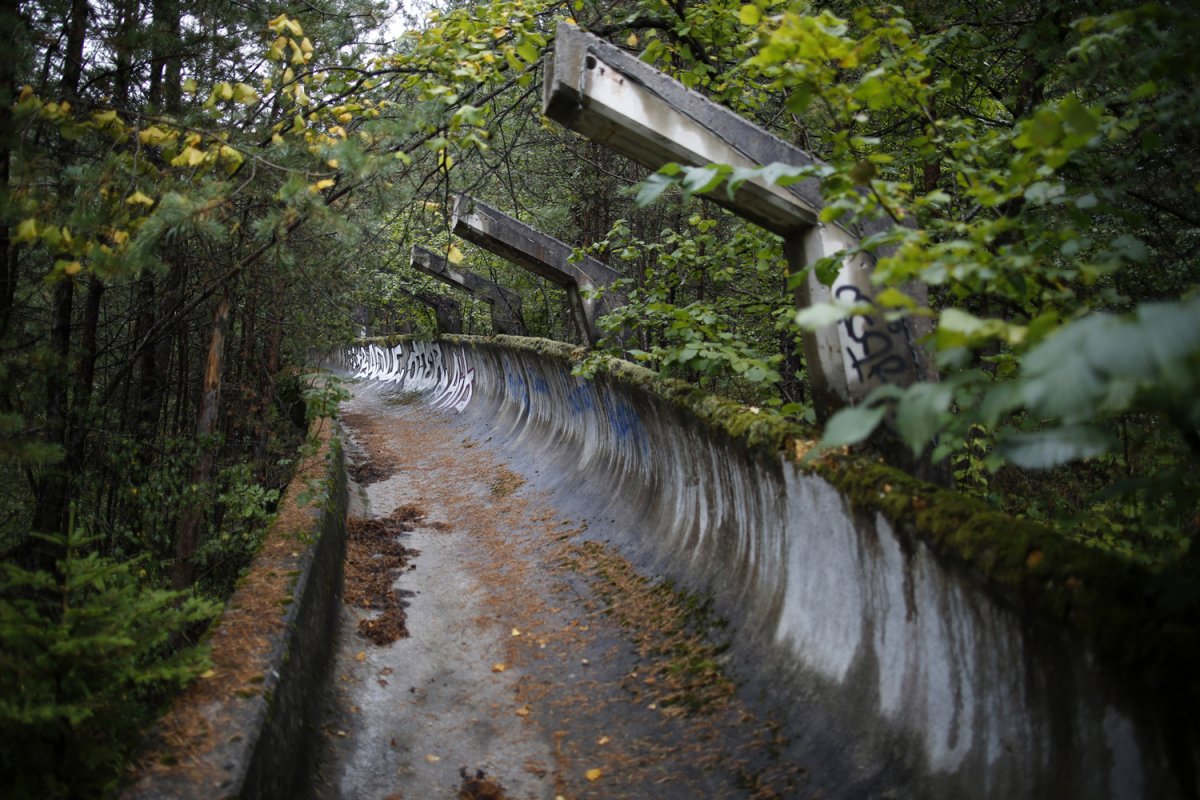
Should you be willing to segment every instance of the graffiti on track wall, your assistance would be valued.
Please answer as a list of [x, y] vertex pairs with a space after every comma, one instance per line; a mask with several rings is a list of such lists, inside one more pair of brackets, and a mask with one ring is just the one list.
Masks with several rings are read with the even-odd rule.
[[472, 397], [476, 370], [468, 365], [465, 354], [457, 350], [448, 355], [439, 343], [412, 342], [383, 347], [374, 344], [349, 346], [341, 352], [341, 365], [357, 379], [397, 383], [405, 390], [433, 392], [431, 403], [436, 408], [451, 409], [460, 413], [467, 407]]

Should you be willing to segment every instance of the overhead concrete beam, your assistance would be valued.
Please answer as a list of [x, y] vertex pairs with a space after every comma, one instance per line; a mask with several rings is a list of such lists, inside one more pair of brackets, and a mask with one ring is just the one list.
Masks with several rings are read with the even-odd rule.
[[522, 301], [520, 295], [466, 269], [456, 267], [440, 256], [422, 247], [413, 245], [410, 262], [414, 268], [451, 286], [477, 296], [491, 306], [493, 326], [498, 333], [514, 335], [528, 335], [522, 316]]
[[421, 290], [413, 291], [401, 288], [400, 292], [409, 297], [428, 306], [434, 310], [438, 333], [462, 334], [463, 330], [461, 310], [458, 301], [451, 297]]
[[578, 261], [571, 261], [573, 247], [464, 194], [458, 194], [453, 205], [452, 228], [455, 234], [533, 273], [562, 287], [567, 291], [578, 328], [584, 340], [594, 346], [601, 336], [596, 323], [598, 317], [622, 304], [622, 298], [607, 291], [598, 298], [585, 296], [583, 290], [603, 289], [622, 277], [619, 272], [594, 258], [586, 257]]
[[[655, 171], [670, 162], [693, 166], [717, 163], [740, 167], [756, 167], [778, 162], [798, 166], [822, 164], [816, 157], [785, 142], [616, 47], [572, 25], [560, 23], [543, 87], [545, 115]], [[905, 385], [937, 374], [912, 342], [924, 332], [910, 322], [888, 323], [882, 319], [860, 316], [803, 337], [816, 411], [824, 419], [840, 407], [860, 401], [871, 389], [883, 384]], [[889, 227], [883, 220], [852, 228], [818, 221], [823, 202], [818, 180], [812, 179], [785, 187], [748, 180], [732, 198], [720, 190], [703, 196], [784, 238], [791, 272], [799, 272], [815, 261], [856, 245], [858, 238]], [[839, 299], [852, 301], [873, 298], [872, 262], [862, 255], [846, 259], [833, 287], [823, 286], [812, 271], [795, 296], [798, 307]], [[925, 302], [924, 286], [906, 287], [920, 305]]]

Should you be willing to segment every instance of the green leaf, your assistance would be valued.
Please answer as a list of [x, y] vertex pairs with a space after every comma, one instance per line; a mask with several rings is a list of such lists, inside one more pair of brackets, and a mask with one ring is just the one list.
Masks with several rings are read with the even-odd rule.
[[861, 442], [869, 436], [883, 419], [886, 413], [886, 406], [859, 406], [839, 410], [826, 424], [821, 441], [821, 447], [828, 448], [850, 445]]
[[1098, 429], [1087, 425], [1074, 425], [1033, 433], [1012, 433], [1002, 438], [997, 447], [998, 451], [1007, 459], [1018, 466], [1029, 469], [1048, 469], [1077, 459], [1094, 457], [1106, 452], [1112, 444], [1111, 439]]
[[896, 413], [896, 428], [899, 435], [909, 446], [915, 455], [919, 454], [924, 448], [943, 428], [950, 417], [947, 412], [953, 399], [953, 388], [945, 384], [919, 383], [908, 388], [900, 400]]
[[677, 182], [660, 171], [648, 176], [639, 189], [636, 199], [637, 207], [645, 207], [656, 201], [668, 188]]

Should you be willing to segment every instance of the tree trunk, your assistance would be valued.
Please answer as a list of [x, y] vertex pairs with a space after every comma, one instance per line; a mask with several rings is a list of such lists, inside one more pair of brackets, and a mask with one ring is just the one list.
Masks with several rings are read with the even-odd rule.
[[[11, 108], [17, 96], [17, 58], [0, 58], [0, 188], [7, 193], [11, 166], [13, 126]], [[17, 257], [11, 244], [10, 229], [7, 220], [0, 220], [0, 341], [7, 333], [16, 294], [17, 278]], [[13, 39], [17, 39], [17, 31], [23, 32], [24, 23], [19, 13], [17, 0], [0, 0], [0, 29], [11, 33]]]
[[202, 448], [201, 455], [192, 472], [189, 487], [193, 498], [187, 504], [179, 520], [175, 541], [175, 561], [171, 586], [177, 590], [187, 589], [194, 583], [195, 569], [194, 560], [199, 530], [204, 508], [199, 496], [211, 480], [215, 462], [216, 446], [212, 439], [216, 429], [220, 406], [221, 379], [226, 341], [230, 324], [231, 290], [226, 286], [216, 307], [205, 368], [196, 426], [196, 438]]

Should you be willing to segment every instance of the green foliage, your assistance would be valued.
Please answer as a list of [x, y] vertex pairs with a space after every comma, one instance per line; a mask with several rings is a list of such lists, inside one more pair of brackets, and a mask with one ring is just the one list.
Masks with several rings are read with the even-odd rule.
[[41, 537], [45, 545], [60, 553], [53, 572], [27, 570], [12, 563], [0, 563], [0, 775], [4, 776], [3, 792], [10, 797], [65, 797], [98, 796], [114, 788], [128, 751], [164, 693], [181, 686], [205, 669], [207, 655], [199, 648], [179, 648], [176, 639], [216, 616], [220, 605], [194, 596], [149, 588], [138, 574], [145, 574], [136, 560], [121, 562], [101, 555], [80, 527], [63, 536]]
[[[1200, 231], [1193, 213], [1200, 185], [1195, 167], [1200, 102], [1187, 76], [1196, 74], [1197, 17], [1177, 2], [1129, 8], [1106, 2], [1088, 12], [1035, 3], [1024, 13], [1010, 6], [844, 7], [846, 13], [759, 3], [742, 7], [740, 21], [757, 29], [742, 71], [786, 97], [786, 108], [801, 120], [805, 140], [827, 163], [807, 167], [773, 164], [751, 168], [666, 166], [642, 185], [638, 201], [647, 205], [676, 185], [687, 193], [730, 192], [748, 180], [782, 184], [818, 179], [825, 199], [821, 221], [847, 224], [882, 215], [894, 226], [811, 268], [829, 285], [843, 259], [861, 252], [874, 257], [875, 305], [828, 303], [799, 311], [793, 321], [811, 331], [863, 312], [895, 320], [914, 313], [932, 313], [937, 329], [926, 345], [935, 350], [943, 376], [938, 384], [880, 388], [859, 407], [842, 410], [829, 420], [822, 442], [827, 447], [860, 443], [882, 425], [917, 453], [954, 459], [973, 491], [993, 496], [991, 475], [1003, 466], [1060, 471], [1051, 481], [1070, 480], [1069, 463], [1091, 460], [1105, 475], [1063, 524], [1083, 527], [1077, 511], [1088, 506], [1128, 533], [1124, 509], [1136, 508], [1147, 530], [1173, 527], [1186, 542], [1194, 531], [1200, 488], [1188, 475], [1200, 460], [1200, 421], [1196, 408], [1196, 244]], [[1133, 478], [1124, 426], [1131, 418], [1157, 420]], [[913, 279], [931, 287], [932, 311], [917, 308], [901, 287]]]

